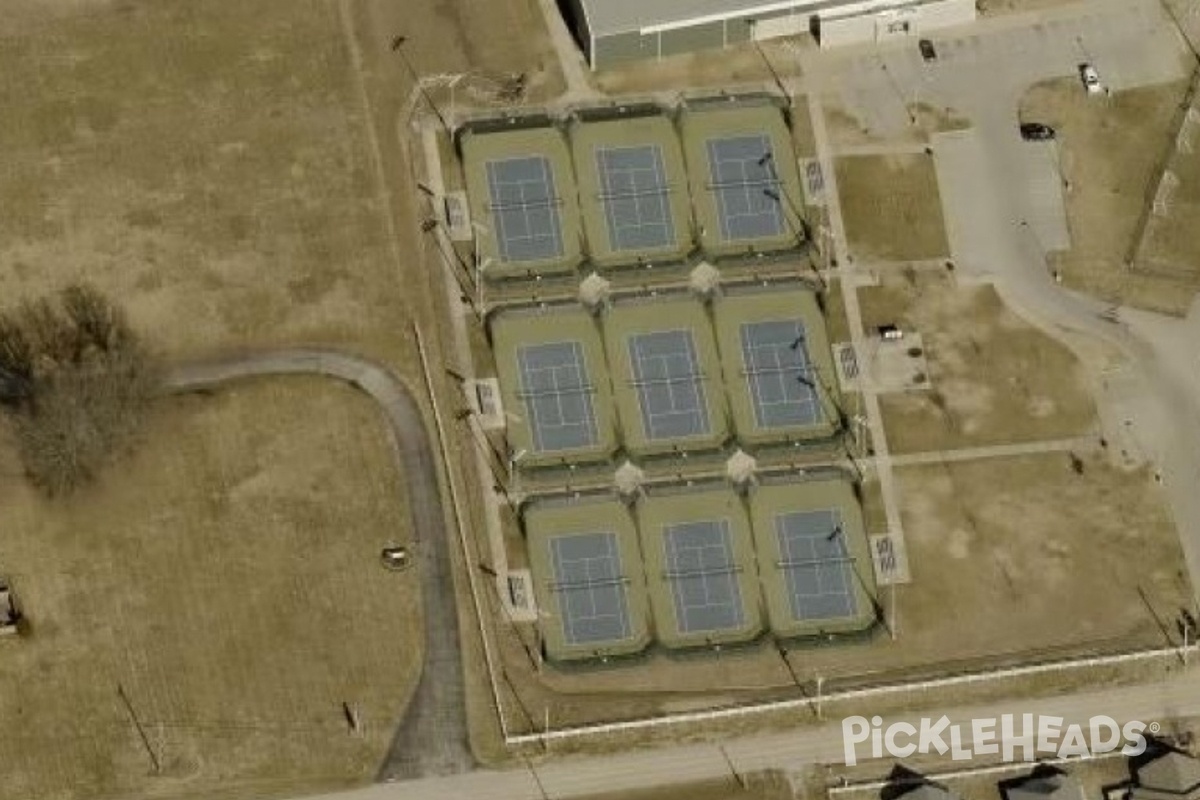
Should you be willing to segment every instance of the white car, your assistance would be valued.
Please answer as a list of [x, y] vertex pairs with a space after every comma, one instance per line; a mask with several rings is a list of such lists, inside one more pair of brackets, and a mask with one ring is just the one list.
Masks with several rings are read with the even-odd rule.
[[1104, 88], [1101, 83], [1098, 73], [1094, 67], [1089, 63], [1083, 63], [1079, 65], [1079, 73], [1086, 90], [1090, 94], [1097, 94], [1102, 92]]

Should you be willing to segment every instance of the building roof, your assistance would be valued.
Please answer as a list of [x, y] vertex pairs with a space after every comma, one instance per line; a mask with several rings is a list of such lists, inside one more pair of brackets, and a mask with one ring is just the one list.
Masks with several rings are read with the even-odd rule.
[[961, 800], [960, 795], [942, 786], [926, 782], [920, 784], [909, 790], [902, 793], [899, 797], [905, 800]]
[[1084, 800], [1085, 794], [1082, 785], [1077, 778], [1062, 773], [1042, 776], [1034, 776], [1007, 790], [1007, 800]]
[[580, 0], [592, 35], [599, 36], [635, 31], [650, 32], [704, 22], [751, 17], [756, 15], [789, 10], [808, 11], [839, 4], [828, 0]]
[[1171, 751], [1140, 767], [1137, 772], [1137, 779], [1140, 789], [1167, 793], [1191, 799], [1200, 798], [1200, 760], [1187, 754]]

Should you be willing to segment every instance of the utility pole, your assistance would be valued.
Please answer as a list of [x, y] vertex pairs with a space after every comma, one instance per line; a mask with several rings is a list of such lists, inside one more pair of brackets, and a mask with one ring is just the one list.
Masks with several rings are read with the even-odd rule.
[[117, 683], [117, 693], [127, 711], [153, 766], [155, 773], [161, 773], [161, 764], [157, 754], [151, 744], [143, 726], [122, 684]]
[[[767, 151], [758, 160], [757, 165], [767, 167], [773, 186], [763, 188], [763, 194], [781, 207], [786, 206], [782, 213], [790, 231], [798, 242], [803, 238], [807, 246], [811, 247], [812, 242], [805, 219], [792, 195], [787, 191], [777, 172], [772, 151]], [[812, 260], [810, 250], [808, 259], [810, 267], [823, 291], [828, 291], [828, 284], [821, 271]], [[797, 230], [793, 217], [804, 229], [804, 234]], [[790, 210], [792, 217], [787, 216]]]
[[818, 720], [823, 720], [822, 695], [824, 677], [818, 673], [816, 676], [816, 715]]
[[773, 79], [774, 83], [786, 99], [790, 108], [794, 102], [792, 97], [774, 66], [762, 48], [756, 34], [758, 20], [748, 19], [747, 22], [750, 29], [750, 38], [753, 46], [764, 63]]
[[480, 259], [476, 253], [475, 264], [475, 281], [477, 293], [476, 302], [476, 307], [481, 319], [486, 316], [485, 297], [485, 272], [492, 262], [492, 258], [486, 258]]
[[431, 108], [447, 134], [451, 136], [453, 132], [451, 127], [424, 86], [418, 73], [404, 51], [403, 47], [407, 42], [409, 37], [402, 35], [397, 35], [392, 39], [391, 49], [398, 54], [402, 64], [410, 76], [416, 88]]
[[718, 743], [718, 749], [724, 760], [730, 772], [740, 789], [745, 790], [746, 786], [744, 777], [737, 771], [724, 746]]

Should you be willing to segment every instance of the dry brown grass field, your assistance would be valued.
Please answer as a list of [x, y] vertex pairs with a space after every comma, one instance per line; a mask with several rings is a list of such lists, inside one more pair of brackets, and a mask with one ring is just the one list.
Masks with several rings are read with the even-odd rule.
[[1020, 109], [1021, 119], [1041, 121], [1056, 127], [1061, 151], [1061, 168], [1064, 176], [1072, 188], [1065, 198], [1073, 247], [1068, 251], [1049, 254], [1052, 266], [1061, 273], [1065, 285], [1115, 303], [1127, 303], [1152, 310], [1178, 314], [1185, 313], [1200, 283], [1159, 278], [1131, 271], [1126, 264], [1143, 210], [1152, 199], [1160, 165], [1175, 134], [1175, 118], [1187, 87], [1187, 80], [1117, 92], [1106, 98], [1090, 98], [1080, 90], [1076, 78], [1065, 78], [1036, 85], [1024, 96]]
[[[1082, 474], [1075, 474], [1065, 454], [1051, 454], [902, 468], [897, 471], [913, 583], [900, 591], [899, 606], [907, 646], [933, 645], [951, 638], [963, 651], [996, 648], [1001, 642], [1021, 640], [1032, 649], [1124, 637], [1148, 646], [1166, 646], [1167, 640], [1156, 624], [1155, 613], [1169, 622], [1190, 597], [1180, 545], [1162, 493], [1148, 470], [1128, 472], [1109, 465], [1102, 454], [1084, 457]], [[1149, 609], [1138, 593], [1144, 590]]]
[[[469, 14], [449, 0], [253, 0], [247, 3], [166, 4], [149, 0], [13, 0], [0, 31], [0, 176], [0, 293], [11, 303], [84, 278], [122, 301], [136, 327], [171, 362], [221, 351], [289, 344], [333, 345], [371, 356], [415, 378], [412, 320], [426, 321], [435, 351], [441, 276], [423, 251], [413, 171], [397, 132], [412, 83], [389, 44], [406, 33], [408, 56], [422, 73], [528, 74], [531, 100], [553, 96], [562, 86], [535, 0], [476, 3]], [[347, 392], [316, 393], [302, 381], [248, 391], [244, 401], [171, 400], [152, 423], [143, 452], [64, 507], [46, 506], [6, 473], [3, 492], [23, 527], [6, 526], [0, 542], [0, 569], [16, 578], [36, 633], [1, 669], [0, 718], [36, 716], [38, 723], [10, 733], [0, 765], [0, 795], [71, 797], [73, 792], [216, 795], [218, 786], [337, 785], [373, 776], [412, 684], [420, 654], [413, 576], [378, 575], [378, 547], [384, 537], [404, 539], [407, 523], [385, 432], [369, 404]], [[115, 680], [123, 680], [163, 759], [165, 777], [147, 779], [150, 764], [115, 697]], [[357, 702], [368, 725], [365, 739], [347, 738], [340, 702]]]
[[351, 64], [336, 5], [325, 0], [288, 3], [265, 0], [241, 4], [57, 3], [44, 10], [31, 3], [17, 3], [17, 23], [0, 45], [0, 100], [7, 120], [0, 133], [0, 202], [7, 210], [0, 222], [0, 291], [8, 298], [22, 297], [85, 278], [124, 301], [135, 325], [172, 357], [242, 346], [304, 341], [350, 344], [405, 361], [407, 330], [390, 324], [407, 306], [391, 256]]
[[[370, 778], [378, 767], [418, 674], [422, 648], [417, 574], [384, 571], [377, 556], [383, 544], [408, 541], [406, 504], [384, 421], [371, 401], [340, 385], [302, 378], [239, 386], [213, 395], [163, 399], [152, 414], [140, 449], [72, 498], [52, 502], [33, 492], [10, 465], [0, 477], [0, 503], [6, 510], [0, 564], [9, 573], [30, 621], [31, 635], [0, 643], [0, 720], [8, 719], [0, 781], [8, 798], [67, 798], [115, 794], [159, 795], [281, 781], [349, 783]], [[122, 684], [164, 768], [158, 777], [117, 694]], [[366, 735], [351, 736], [343, 716], [342, 701], [358, 707]]]
[[942, 271], [914, 270], [887, 276], [881, 285], [859, 291], [864, 323], [869, 327], [894, 322], [921, 334], [928, 364], [929, 390], [891, 393], [880, 396], [890, 450], [901, 453], [1081, 436], [1095, 428], [1095, 411], [1087, 379], [1071, 352], [1009, 311], [991, 287], [961, 286]]
[[857, 261], [886, 260], [920, 260], [945, 257], [949, 252], [933, 161], [928, 155], [917, 153], [838, 157], [835, 162], [840, 199], [850, 251]]

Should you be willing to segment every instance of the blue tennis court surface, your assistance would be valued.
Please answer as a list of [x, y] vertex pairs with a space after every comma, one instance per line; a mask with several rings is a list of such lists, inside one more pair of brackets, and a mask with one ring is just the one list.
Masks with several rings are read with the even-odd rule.
[[626, 578], [621, 574], [619, 548], [616, 534], [609, 532], [597, 532], [555, 536], [549, 540], [554, 574], [554, 590], [558, 596], [565, 639], [568, 644], [589, 644], [627, 639], [631, 634], [626, 593]]
[[675, 236], [668, 199], [668, 186], [660, 148], [656, 145], [596, 148], [597, 167], [601, 180], [602, 196], [610, 248], [615, 251], [658, 249], [672, 244]]
[[673, 601], [680, 633], [714, 633], [740, 628], [744, 623], [744, 612], [737, 579], [738, 568], [734, 561], [728, 520], [712, 520], [664, 526], [664, 542], [668, 579], [671, 583]]
[[775, 175], [771, 145], [767, 135], [753, 135], [708, 139], [707, 146], [711, 184], [716, 197], [722, 239], [726, 241], [776, 237], [784, 232], [785, 222], [781, 205], [783, 188]]
[[546, 157], [536, 156], [486, 161], [492, 215], [497, 227], [496, 234], [502, 262], [529, 262], [560, 258], [564, 253], [559, 210], [560, 199], [556, 196], [552, 169]]
[[591, 396], [592, 388], [585, 364], [582, 346], [577, 342], [570, 341], [520, 346], [517, 353], [521, 378], [521, 394], [524, 400], [533, 439], [534, 450], [538, 452], [562, 451], [593, 446], [598, 440], [596, 423]]
[[821, 420], [822, 412], [817, 391], [817, 376], [809, 360], [805, 327], [799, 320], [784, 320], [741, 324], [740, 333], [744, 367], [757, 425], [762, 429], [801, 425], [811, 425]]
[[691, 331], [678, 330], [632, 335], [629, 340], [630, 357], [646, 438], [651, 440], [702, 435], [710, 432], [706, 399]]
[[779, 566], [784, 571], [791, 611], [795, 619], [802, 621], [854, 617], [857, 608], [853, 587], [853, 559], [848, 553], [838, 511], [831, 509], [787, 513], [776, 516], [775, 525], [782, 560]]

